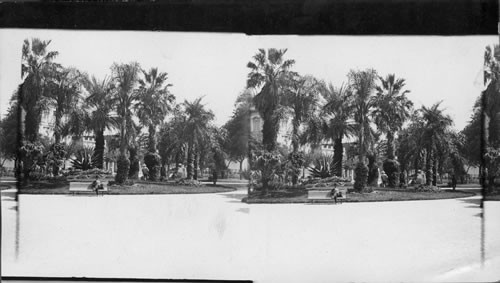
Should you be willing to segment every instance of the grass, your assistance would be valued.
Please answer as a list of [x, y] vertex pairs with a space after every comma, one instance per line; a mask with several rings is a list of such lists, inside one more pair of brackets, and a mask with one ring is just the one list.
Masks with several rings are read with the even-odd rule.
[[[211, 185], [203, 185], [198, 187], [190, 186], [183, 186], [168, 184], [143, 184], [139, 183], [132, 186], [109, 186], [107, 194], [116, 195], [132, 195], [155, 194], [190, 194], [213, 193], [234, 191], [235, 189], [231, 187], [220, 185], [215, 186]], [[69, 189], [69, 182], [45, 182], [41, 181], [39, 182], [33, 182], [19, 190], [19, 194], [70, 194]]]
[[500, 201], [500, 188], [498, 187], [497, 187], [491, 192], [486, 194], [485, 197], [485, 201]]
[[0, 190], [5, 190], [10, 188], [10, 186], [8, 185], [0, 184]]
[[485, 201], [500, 201], [500, 194], [493, 194], [489, 195], [486, 195], [485, 197]]
[[[394, 201], [424, 200], [447, 199], [467, 197], [475, 195], [475, 193], [456, 190], [455, 191], [449, 190], [442, 190], [438, 192], [422, 192], [407, 190], [378, 190], [371, 193], [348, 193], [347, 198], [343, 202], [371, 202]], [[309, 202], [307, 198], [307, 191], [303, 191], [299, 194], [292, 195], [289, 193], [281, 192], [275, 192], [266, 196], [260, 195], [254, 195], [248, 198], [244, 198], [243, 201], [247, 203], [305, 203]]]

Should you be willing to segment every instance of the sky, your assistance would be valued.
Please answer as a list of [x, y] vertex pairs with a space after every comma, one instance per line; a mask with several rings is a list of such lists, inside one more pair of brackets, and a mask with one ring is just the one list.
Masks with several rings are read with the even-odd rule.
[[296, 60], [293, 70], [305, 75], [309, 74], [337, 86], [347, 81], [347, 74], [351, 69], [358, 70], [373, 68], [382, 76], [393, 73], [398, 77], [406, 79], [406, 89], [411, 91], [408, 96], [418, 109], [421, 105], [429, 106], [442, 100], [442, 106], [455, 122], [455, 128], [461, 130], [470, 118], [472, 107], [481, 90], [483, 58], [484, 50], [487, 45], [498, 44], [498, 36], [303, 36], [287, 35], [248, 36], [243, 34], [130, 31], [87, 31], [64, 30], [0, 29], [0, 117], [5, 115], [10, 97], [20, 82], [21, 48], [24, 39], [37, 37], [43, 40], [52, 40], [48, 50], [58, 51], [59, 55], [55, 61], [69, 67], [75, 67], [99, 78], [110, 76], [110, 67], [114, 62], [125, 63], [136, 61], [146, 70], [157, 66], [160, 72], [168, 72], [169, 82], [174, 86], [170, 89], [179, 102], [190, 101], [202, 95], [205, 106], [214, 112], [216, 117], [215, 123], [222, 126], [231, 116], [236, 98], [245, 88], [249, 68], [245, 67], [259, 48], [287, 48], [286, 58]]

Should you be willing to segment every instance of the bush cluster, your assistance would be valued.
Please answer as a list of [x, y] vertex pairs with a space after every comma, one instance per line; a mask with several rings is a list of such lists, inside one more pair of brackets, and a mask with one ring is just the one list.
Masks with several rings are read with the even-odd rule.
[[391, 187], [397, 187], [399, 184], [399, 179], [400, 175], [399, 164], [396, 160], [388, 159], [384, 161], [383, 166], [384, 171], [386, 174], [388, 178], [388, 186]]
[[180, 180], [176, 182], [176, 184], [181, 185], [189, 186], [193, 186], [198, 187], [202, 185], [202, 183], [200, 181], [196, 180], [184, 179], [180, 179]]
[[364, 163], [360, 162], [356, 165], [355, 171], [355, 175], [354, 190], [359, 192], [364, 191], [365, 187], [366, 189], [368, 174], [368, 167]]
[[130, 162], [128, 158], [124, 155], [120, 155], [118, 158], [117, 163], [117, 172], [115, 178], [116, 183], [121, 184], [125, 183], [124, 182], [127, 178], [129, 171], [130, 166]]
[[159, 155], [159, 154], [152, 152], [148, 152], [144, 157], [144, 162], [146, 165], [149, 171], [149, 180], [155, 181], [158, 180], [159, 175], [159, 171], [161, 164], [161, 159]]

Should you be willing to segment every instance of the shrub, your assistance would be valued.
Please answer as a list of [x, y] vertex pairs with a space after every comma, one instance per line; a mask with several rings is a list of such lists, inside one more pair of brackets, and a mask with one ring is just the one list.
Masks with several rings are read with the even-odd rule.
[[76, 157], [72, 160], [72, 165], [74, 169], [81, 170], [87, 170], [98, 167], [97, 166], [97, 160], [93, 154], [93, 150], [91, 149], [84, 148], [84, 149], [79, 151], [76, 153]]
[[399, 179], [400, 175], [399, 164], [400, 163], [395, 160], [390, 159], [386, 159], [383, 164], [383, 168], [388, 178], [388, 186], [393, 188], [398, 186], [399, 184]]
[[333, 176], [333, 171], [330, 165], [332, 164], [333, 158], [331, 155], [323, 155], [314, 161], [314, 166], [308, 168], [309, 171], [314, 178], [325, 178]]
[[295, 153], [293, 152], [288, 155], [287, 170], [292, 177], [292, 183], [295, 184], [297, 183], [298, 177], [300, 174], [301, 168], [303, 165], [305, 161], [304, 154], [300, 152]]
[[120, 155], [118, 158], [117, 163], [117, 172], [115, 178], [116, 183], [121, 184], [123, 184], [127, 179], [129, 171], [130, 163], [129, 159], [124, 155]]
[[134, 181], [132, 180], [125, 180], [124, 182], [120, 184], [115, 181], [110, 181], [108, 182], [108, 186], [121, 185], [126, 186], [130, 186], [134, 185]]
[[271, 181], [277, 179], [277, 174], [281, 168], [280, 153], [276, 151], [271, 152], [263, 150], [264, 151], [254, 151], [252, 154], [252, 168], [260, 172], [260, 179], [253, 179], [257, 182], [263, 185], [264, 190], [267, 190]]
[[370, 186], [377, 186], [378, 184], [379, 172], [378, 167], [376, 161], [376, 156], [372, 155], [368, 155], [368, 161], [369, 159], [368, 166], [368, 174], [367, 185]]
[[366, 188], [368, 175], [368, 168], [363, 162], [359, 162], [356, 166], [355, 171], [355, 175], [354, 190], [358, 192], [362, 191]]
[[158, 178], [160, 165], [161, 165], [161, 160], [159, 154], [152, 152], [148, 152], [144, 157], [144, 161], [149, 171], [149, 179], [155, 182]]
[[182, 179], [178, 181], [177, 180], [176, 184], [181, 185], [189, 186], [193, 186], [198, 187], [202, 185], [202, 183], [200, 181], [196, 180], [184, 179]]
[[240, 172], [242, 173], [241, 174], [242, 178], [247, 179], [245, 180], [250, 180], [251, 171], [249, 170], [244, 170]]

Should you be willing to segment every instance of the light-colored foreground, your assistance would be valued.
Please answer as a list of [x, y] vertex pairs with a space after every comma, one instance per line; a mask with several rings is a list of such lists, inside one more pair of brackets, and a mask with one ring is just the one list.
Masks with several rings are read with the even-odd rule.
[[487, 263], [485, 269], [480, 269], [480, 217], [479, 198], [424, 201], [374, 203], [347, 203], [340, 205], [311, 205], [303, 204], [271, 205], [247, 205], [240, 202], [244, 190], [222, 194], [115, 196], [72, 196], [24, 195], [20, 196], [19, 255], [15, 261], [16, 214], [11, 194], [2, 192], [2, 276], [16, 276], [113, 277], [191, 279], [250, 279], [259, 282], [425, 281], [500, 280], [500, 202], [486, 202], [486, 252]]

